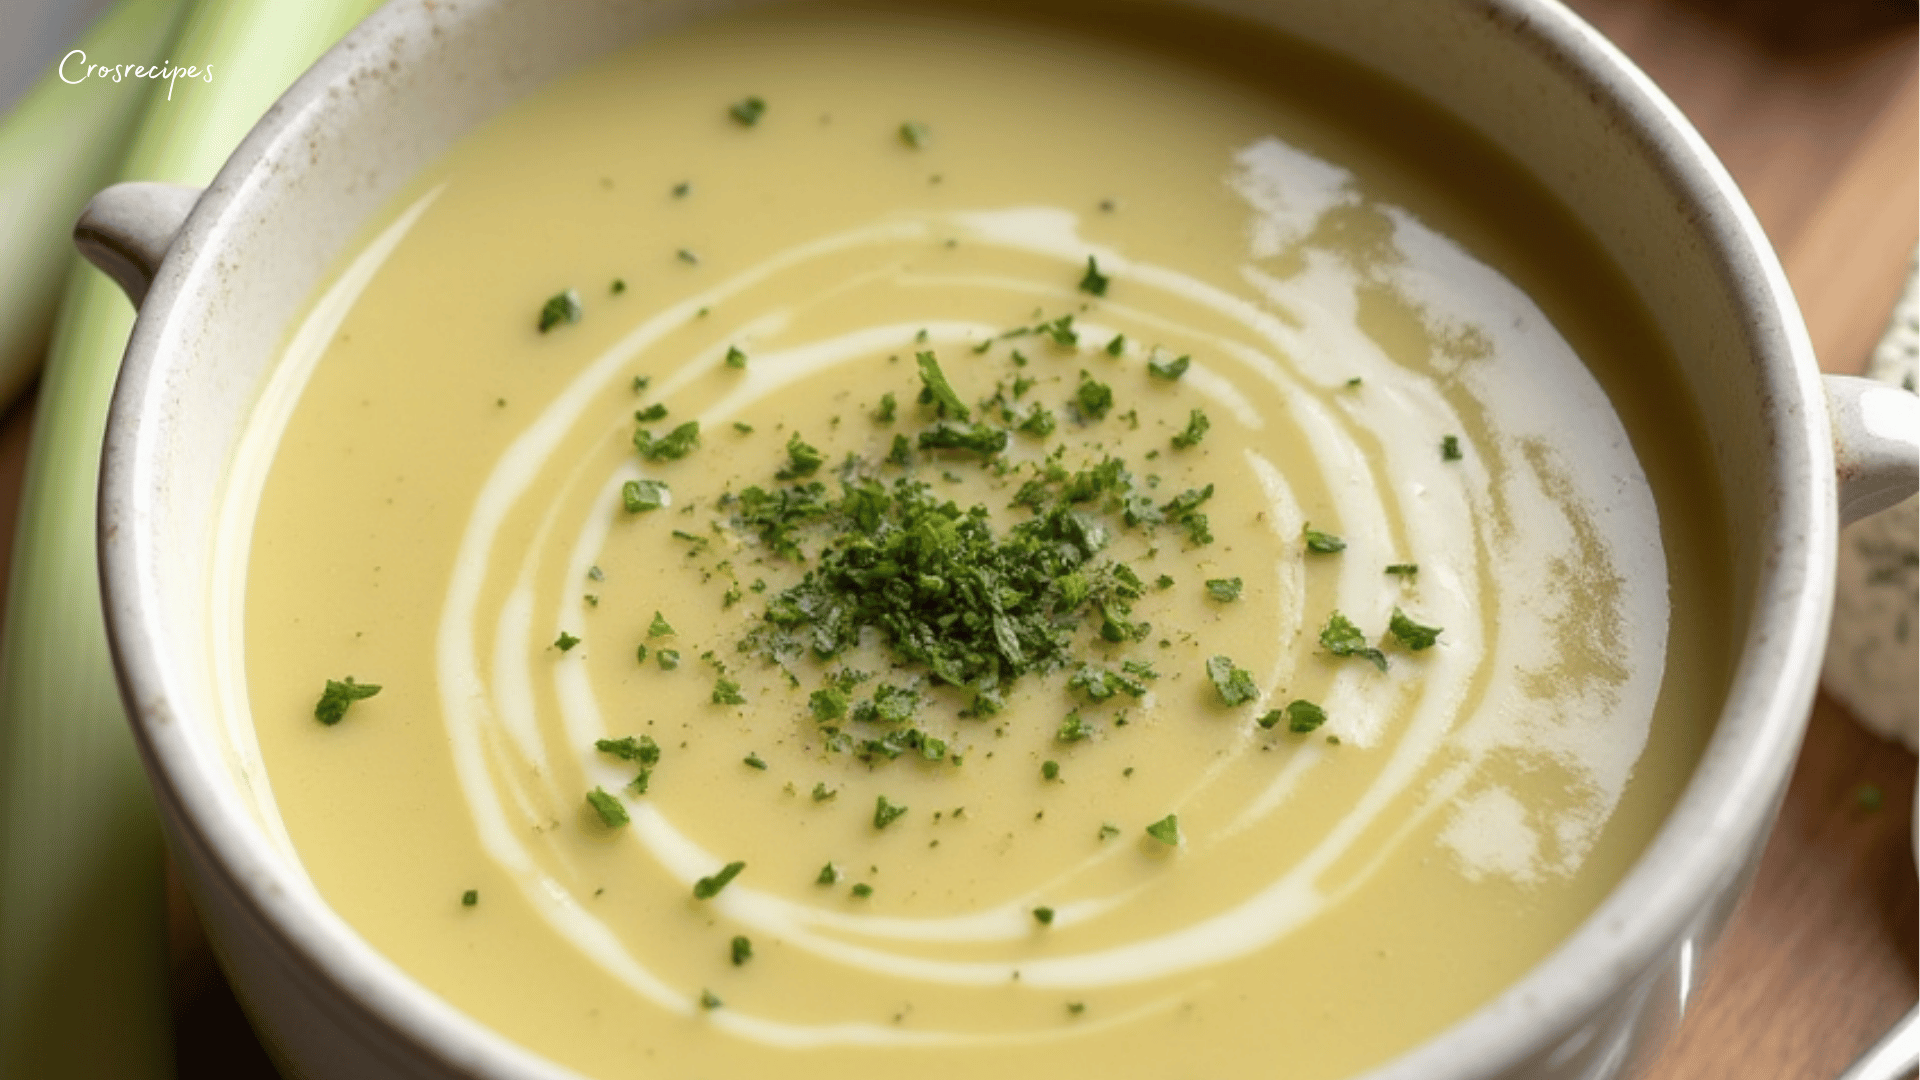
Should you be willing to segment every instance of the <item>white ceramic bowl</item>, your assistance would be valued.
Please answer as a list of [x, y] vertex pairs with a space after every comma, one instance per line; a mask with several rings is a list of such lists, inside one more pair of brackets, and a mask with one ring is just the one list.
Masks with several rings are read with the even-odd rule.
[[[123, 689], [171, 845], [221, 958], [264, 1040], [292, 1077], [555, 1077], [568, 1075], [457, 1013], [371, 949], [274, 852], [217, 723], [207, 637], [212, 528], [244, 418], [290, 323], [354, 233], [413, 174], [480, 121], [554, 77], [632, 39], [734, 3], [595, 0], [404, 0], [381, 10], [326, 56], [265, 116], [205, 193], [127, 184], [96, 199], [76, 232], [85, 250], [144, 300], [114, 400], [103, 470], [101, 542], [109, 628]], [[1638, 864], [1572, 937], [1516, 985], [1458, 1025], [1371, 1075], [1371, 1080], [1612, 1077], [1632, 1071], [1673, 1028], [1700, 976], [1701, 960], [1749, 881], [1789, 774], [1818, 673], [1830, 606], [1838, 522], [1914, 491], [1914, 397], [1821, 376], [1778, 261], [1728, 176], [1672, 105], [1604, 39], [1551, 0], [1188, 0], [1273, 25], [1389, 76], [1462, 118], [1521, 163], [1573, 210], [1625, 273], [1679, 359], [1725, 498], [1737, 602], [1727, 614], [1744, 645], [1713, 736], [1690, 787]]]

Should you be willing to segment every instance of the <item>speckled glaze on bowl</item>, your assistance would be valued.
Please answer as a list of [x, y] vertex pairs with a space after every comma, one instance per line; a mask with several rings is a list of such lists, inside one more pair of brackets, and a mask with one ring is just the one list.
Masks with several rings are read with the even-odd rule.
[[[112, 406], [99, 516], [108, 623], [122, 688], [174, 853], [221, 959], [265, 1042], [290, 1077], [553, 1078], [575, 1075], [512, 1044], [442, 1002], [359, 939], [266, 839], [250, 782], [222, 741], [207, 646], [212, 526], [245, 417], [289, 326], [342, 249], [408, 178], [479, 122], [552, 78], [638, 37], [739, 3], [728, 0], [402, 0], [380, 11], [316, 64], [261, 121], [203, 195], [125, 184], [98, 197], [76, 231], [84, 250], [144, 300]], [[1681, 802], [1633, 870], [1573, 936], [1503, 995], [1424, 1045], [1366, 1075], [1368, 1080], [1593, 1080], [1632, 1074], [1675, 1027], [1698, 980], [1703, 957], [1749, 882], [1788, 777], [1821, 664], [1839, 523], [1914, 491], [1913, 407], [1884, 399], [1859, 380], [1822, 379], [1778, 261], [1730, 179], [1677, 110], [1599, 34], [1550, 0], [1184, 0], [1276, 27], [1380, 72], [1456, 114], [1511, 155], [1570, 207], [1632, 283], [1680, 362], [1726, 502], [1740, 658], [1709, 746]]]

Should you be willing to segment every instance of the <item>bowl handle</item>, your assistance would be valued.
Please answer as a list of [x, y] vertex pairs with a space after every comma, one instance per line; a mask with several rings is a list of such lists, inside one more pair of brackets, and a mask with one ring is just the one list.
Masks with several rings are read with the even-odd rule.
[[1833, 426], [1841, 524], [1850, 523], [1897, 504], [1920, 490], [1920, 394], [1870, 379], [1827, 374], [1824, 379]]
[[117, 282], [137, 308], [142, 302], [165, 255], [203, 188], [156, 182], [125, 182], [108, 187], [94, 196], [84, 208], [73, 230], [74, 242], [83, 256]]

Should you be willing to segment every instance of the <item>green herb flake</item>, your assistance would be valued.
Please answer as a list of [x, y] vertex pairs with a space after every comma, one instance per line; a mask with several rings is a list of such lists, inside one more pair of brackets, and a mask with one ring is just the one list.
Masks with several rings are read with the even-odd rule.
[[1060, 772], [1060, 767], [1057, 761], [1048, 760], [1043, 762], [1041, 769], [1042, 778], [1050, 782], [1059, 778]]
[[1260, 695], [1249, 671], [1236, 666], [1231, 659], [1223, 655], [1215, 655], [1206, 662], [1206, 672], [1224, 704], [1232, 708], [1253, 701]]
[[726, 366], [735, 369], [744, 369], [748, 366], [749, 358], [747, 354], [736, 346], [730, 344], [723, 360]]
[[1078, 1001], [1074, 1001], [1066, 1003], [1066, 1008], [1069, 1014], [1073, 1016], [1078, 1016], [1084, 1013], [1086, 1009], [1086, 1003]]
[[1113, 404], [1113, 393], [1109, 385], [1093, 380], [1083, 369], [1080, 373], [1080, 381], [1075, 391], [1074, 402], [1082, 416], [1088, 420], [1100, 420], [1110, 411]]
[[883, 794], [877, 798], [873, 819], [874, 829], [884, 829], [908, 812], [908, 807], [891, 803]]
[[809, 698], [809, 709], [816, 720], [824, 723], [843, 718], [847, 713], [850, 699], [846, 691], [837, 687], [828, 687], [813, 692]]
[[733, 429], [737, 432], [744, 435], [753, 433], [755, 429], [752, 425], [742, 421], [734, 421], [732, 424]]
[[1229, 602], [1238, 600], [1242, 594], [1243, 582], [1241, 578], [1235, 577], [1228, 579], [1209, 579], [1205, 581], [1205, 589], [1213, 600], [1224, 602]]
[[928, 142], [931, 136], [930, 128], [924, 123], [910, 121], [901, 123], [898, 129], [898, 137], [905, 146], [915, 149], [923, 148]]
[[586, 794], [586, 800], [607, 827], [617, 827], [627, 825], [631, 819], [623, 803], [615, 796], [607, 793], [599, 786]]
[[657, 438], [646, 428], [637, 429], [633, 440], [636, 449], [643, 458], [652, 461], [678, 460], [683, 458], [697, 446], [699, 441], [699, 422], [695, 420], [680, 425], [663, 437]]
[[562, 324], [578, 323], [583, 316], [583, 309], [580, 297], [576, 290], [569, 288], [550, 297], [543, 305], [538, 316], [537, 323], [539, 332], [545, 333]]
[[731, 939], [730, 948], [730, 956], [733, 966], [744, 966], [753, 956], [752, 944], [748, 936], [736, 935]]
[[1184, 355], [1169, 361], [1164, 361], [1156, 355], [1149, 357], [1147, 367], [1150, 376], [1163, 381], [1177, 381], [1188, 370], [1191, 361], [1190, 356]]
[[657, 650], [655, 655], [658, 666], [663, 670], [676, 670], [681, 661], [681, 655], [678, 650], [662, 648]]
[[1284, 718], [1283, 710], [1271, 709], [1256, 718], [1257, 725], [1263, 729], [1270, 730], [1279, 724]]
[[1121, 835], [1122, 831], [1118, 825], [1108, 822], [1101, 825], [1097, 833], [1097, 837], [1101, 842]]
[[479, 900], [479, 895], [478, 890], [469, 889], [463, 892], [461, 899], [462, 906], [467, 907], [472, 907], [476, 906]]
[[637, 662], [644, 664], [648, 657], [649, 651], [649, 647], [643, 643], [637, 646]]
[[1463, 456], [1459, 440], [1456, 435], [1449, 434], [1443, 437], [1441, 444], [1441, 457], [1443, 461], [1452, 462], [1462, 460]]
[[1417, 564], [1406, 563], [1392, 564], [1385, 567], [1385, 574], [1400, 577], [1404, 579], [1412, 579], [1417, 576], [1419, 568]]
[[658, 422], [668, 416], [668, 407], [661, 403], [656, 403], [644, 409], [637, 411], [635, 415], [636, 421], [644, 423]]
[[683, 181], [675, 184], [671, 190], [671, 194], [676, 198], [683, 198], [689, 195], [692, 189], [690, 182]]
[[817, 803], [833, 800], [837, 795], [837, 789], [830, 788], [823, 782], [816, 782], [811, 793], [812, 801]]
[[670, 487], [663, 482], [652, 480], [629, 480], [622, 485], [622, 501], [626, 512], [635, 514], [660, 508], [670, 503]]
[[829, 862], [822, 866], [815, 879], [816, 885], [829, 886], [836, 884], [841, 878], [841, 871], [833, 863]]
[[656, 610], [651, 621], [647, 635], [650, 639], [665, 636], [672, 636], [677, 633], [660, 611]]
[[722, 705], [746, 705], [746, 699], [742, 693], [740, 684], [724, 677], [717, 680], [711, 695], [712, 703]]
[[850, 895], [857, 899], [866, 899], [871, 897], [874, 891], [871, 885], [866, 883], [855, 883], [850, 890]]
[[950, 416], [962, 421], [970, 419], [970, 411], [948, 381], [933, 352], [921, 351], [915, 354], [924, 388], [921, 400], [934, 404], [939, 415]]
[[1176, 846], [1182, 841], [1176, 814], [1170, 813], [1163, 818], [1147, 826], [1145, 830], [1148, 836], [1166, 845]]
[[1124, 334], [1116, 334], [1103, 349], [1109, 356], [1117, 358], [1125, 354], [1126, 346], [1126, 340]]
[[1331, 654], [1337, 657], [1358, 656], [1371, 662], [1382, 672], [1386, 671], [1388, 666], [1387, 658], [1379, 649], [1369, 646], [1362, 631], [1345, 616], [1337, 610], [1331, 613], [1319, 636], [1320, 643]]
[[695, 899], [708, 900], [717, 895], [745, 869], [746, 864], [742, 861], [734, 861], [728, 863], [713, 875], [698, 879], [693, 885], [692, 894]]
[[895, 394], [890, 391], [882, 394], [877, 407], [871, 416], [877, 423], [888, 424], [895, 422], [897, 412], [897, 400]]
[[1303, 527], [1303, 537], [1307, 552], [1315, 554], [1334, 554], [1345, 550], [1347, 544], [1341, 537], [1314, 529], [1309, 524]]
[[1084, 720], [1076, 710], [1062, 720], [1056, 731], [1056, 742], [1069, 744], [1086, 740], [1092, 737], [1096, 730]]
[[702, 989], [699, 999], [699, 1005], [703, 1010], [710, 1011], [721, 1008], [724, 1004], [723, 1000], [709, 989]]
[[624, 279], [614, 278], [610, 285], [610, 294], [617, 295], [624, 293], [627, 287]]
[[1296, 734], [1309, 734], [1319, 729], [1327, 720], [1326, 712], [1318, 704], [1302, 699], [1297, 699], [1290, 702], [1285, 709], [1289, 732]]
[[769, 767], [766, 761], [761, 758], [755, 753], [749, 753], [743, 760], [743, 764], [750, 768], [761, 771], [766, 771]]
[[690, 265], [698, 265], [700, 260], [696, 254], [688, 249], [682, 248], [676, 250], [676, 258], [683, 263]]
[[743, 126], [752, 127], [760, 121], [768, 107], [762, 98], [750, 95], [729, 106], [728, 112], [732, 119]]
[[1389, 624], [1389, 631], [1410, 651], [1422, 651], [1433, 646], [1444, 628], [1426, 626], [1415, 622], [1396, 606], [1393, 610]]
[[1009, 440], [1006, 430], [983, 424], [958, 424], [942, 421], [918, 434], [917, 447], [922, 450], [950, 450], [970, 452], [990, 458], [1004, 450]]
[[1043, 926], [1049, 926], [1054, 922], [1055, 912], [1053, 908], [1045, 906], [1040, 906], [1032, 909], [1032, 914], [1036, 922]]
[[563, 653], [569, 651], [580, 643], [582, 639], [572, 634], [561, 630], [552, 646]]
[[1185, 430], [1171, 437], [1171, 445], [1176, 449], [1187, 449], [1199, 444], [1210, 429], [1210, 421], [1201, 409], [1192, 409]]
[[1105, 297], [1110, 283], [1110, 278], [1100, 273], [1095, 257], [1088, 255], [1086, 270], [1077, 287], [1082, 291], [1098, 297]]
[[661, 748], [651, 736], [642, 734], [637, 736], [628, 736], [617, 739], [600, 739], [595, 742], [596, 751], [607, 754], [617, 759], [636, 763], [645, 766], [657, 765], [661, 757]]
[[788, 464], [776, 473], [776, 478], [782, 480], [792, 480], [811, 476], [816, 472], [824, 461], [824, 457], [819, 450], [807, 443], [795, 432], [790, 437], [786, 445]]
[[341, 722], [352, 703], [377, 695], [382, 689], [381, 685], [357, 683], [351, 675], [342, 680], [327, 680], [314, 709], [314, 717], [324, 725], [331, 726]]

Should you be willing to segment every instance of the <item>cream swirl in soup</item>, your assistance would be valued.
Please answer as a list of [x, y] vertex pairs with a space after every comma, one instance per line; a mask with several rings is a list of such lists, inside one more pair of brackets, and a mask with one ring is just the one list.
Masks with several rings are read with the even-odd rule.
[[262, 798], [262, 819], [340, 915], [416, 979], [483, 1023], [584, 1075], [1347, 1076], [1407, 1049], [1486, 1002], [1559, 943], [1633, 862], [1695, 762], [1727, 670], [1712, 494], [1691, 464], [1682, 400], [1630, 292], [1567, 217], [1464, 129], [1327, 58], [1204, 16], [806, 5], [737, 14], [662, 35], [559, 83], [483, 127], [412, 185], [314, 301], [262, 396], [223, 520], [217, 626], [234, 752]]

